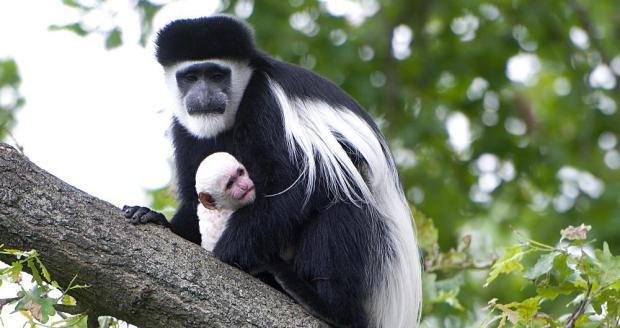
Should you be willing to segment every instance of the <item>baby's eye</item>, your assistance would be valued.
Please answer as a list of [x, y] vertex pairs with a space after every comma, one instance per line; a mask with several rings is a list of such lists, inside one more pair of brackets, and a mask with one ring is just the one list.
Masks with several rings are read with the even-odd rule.
[[233, 184], [233, 180], [229, 180], [227, 184], [226, 185], [226, 189], [230, 189], [231, 188]]
[[241, 168], [240, 167], [237, 171], [238, 176], [243, 176], [245, 174], [245, 170]]

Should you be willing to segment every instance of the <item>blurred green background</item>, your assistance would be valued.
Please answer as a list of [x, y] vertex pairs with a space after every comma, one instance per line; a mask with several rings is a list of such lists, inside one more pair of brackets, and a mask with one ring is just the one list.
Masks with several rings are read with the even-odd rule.
[[[620, 117], [617, 106], [620, 96], [620, 0], [483, 1], [463, 0], [426, 1], [408, 0], [340, 0], [334, 1], [274, 0], [252, 1], [222, 1], [220, 11], [242, 17], [254, 27], [257, 44], [263, 50], [286, 61], [301, 65], [337, 83], [373, 114], [390, 143], [398, 163], [408, 199], [416, 209], [434, 221], [442, 250], [456, 247], [463, 236], [471, 235], [470, 255], [482, 266], [512, 242], [512, 229], [518, 229], [532, 238], [549, 243], [559, 240], [559, 230], [567, 225], [592, 224], [591, 235], [599, 241], [608, 241], [613, 253], [620, 252]], [[468, 327], [480, 314], [480, 308], [494, 296], [505, 302], [525, 297], [530, 291], [522, 288], [522, 281], [506, 278], [487, 289], [481, 287], [485, 272], [480, 270], [453, 272], [444, 269], [434, 279], [460, 287], [458, 299], [466, 308], [460, 310], [448, 304], [427, 308], [427, 318], [434, 316], [442, 326]], [[153, 18], [164, 3], [159, 1], [136, 0], [133, 8], [141, 13], [143, 44], [149, 43]], [[11, 59], [0, 60], [0, 90], [19, 90], [18, 67]], [[18, 96], [11, 104], [0, 104], [0, 137], [8, 138], [7, 132], [14, 123], [13, 115], [25, 100]], [[169, 205], [171, 192], [164, 188], [152, 191], [154, 207], [163, 208]], [[122, 27], [106, 30], [106, 47], [113, 48], [122, 45]], [[62, 5], [78, 8], [86, 13], [96, 7], [97, 1], [64, 0]], [[55, 29], [68, 29], [80, 35], [89, 34], [77, 23]]]

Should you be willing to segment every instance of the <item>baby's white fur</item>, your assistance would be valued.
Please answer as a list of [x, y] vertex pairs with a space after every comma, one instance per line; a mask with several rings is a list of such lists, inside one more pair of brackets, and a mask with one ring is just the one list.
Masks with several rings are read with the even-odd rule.
[[229, 218], [234, 212], [233, 210], [225, 209], [208, 209], [199, 203], [197, 210], [199, 221], [199, 228], [201, 235], [201, 246], [207, 250], [212, 251], [225, 229]]
[[229, 197], [224, 195], [222, 186], [224, 183], [221, 179], [228, 179], [227, 172], [241, 165], [233, 156], [228, 153], [222, 152], [217, 152], [206, 157], [199, 166], [196, 175], [196, 189], [197, 193], [203, 192], [208, 193], [218, 200], [215, 209], [209, 209], [199, 203], [197, 207], [197, 211], [202, 242], [200, 246], [212, 252], [217, 242], [226, 228], [228, 220], [233, 213], [239, 208], [240, 204], [226, 201]]

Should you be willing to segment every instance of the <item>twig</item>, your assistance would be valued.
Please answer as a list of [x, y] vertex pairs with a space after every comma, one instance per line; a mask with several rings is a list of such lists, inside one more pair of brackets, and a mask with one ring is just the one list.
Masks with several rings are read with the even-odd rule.
[[4, 306], [20, 299], [22, 297], [12, 297], [14, 298], [0, 299], [0, 310]]
[[83, 313], [88, 312], [88, 309], [78, 303], [77, 305], [73, 306], [72, 305], [56, 304], [53, 305], [55, 309], [59, 312], [67, 313], [68, 314], [75, 315]]
[[100, 315], [89, 309], [78, 302], [75, 306], [60, 304], [53, 304], [54, 308], [60, 313], [65, 313], [73, 315], [84, 314], [88, 315], [87, 324], [87, 328], [98, 328], [100, 327], [98, 319]]
[[562, 250], [542, 243], [529, 238], [522, 234], [522, 233], [511, 226], [511, 228], [516, 236], [520, 238], [524, 241], [528, 243], [530, 247], [536, 248], [537, 250], [544, 251], [562, 251]]
[[528, 99], [521, 93], [517, 93], [515, 97], [515, 105], [518, 113], [526, 124], [526, 129], [527, 133], [531, 135], [535, 132], [538, 127], [538, 123], [534, 113], [532, 109], [532, 106]]
[[574, 326], [577, 320], [584, 312], [586, 307], [589, 302], [590, 294], [592, 287], [591, 283], [588, 280], [587, 285], [587, 290], [585, 295], [584, 298], [575, 309], [575, 310], [572, 314], [565, 327], [568, 328], [574, 328]]
[[24, 149], [23, 147], [17, 140], [10, 130], [11, 129], [5, 128], [7, 127], [1, 126], [2, 130], [6, 132], [6, 133], [14, 144], [18, 151], [22, 154], [24, 154]]
[[87, 328], [100, 328], [99, 321], [98, 322], [99, 315], [93, 314], [95, 313], [91, 313], [88, 315], [87, 324]]

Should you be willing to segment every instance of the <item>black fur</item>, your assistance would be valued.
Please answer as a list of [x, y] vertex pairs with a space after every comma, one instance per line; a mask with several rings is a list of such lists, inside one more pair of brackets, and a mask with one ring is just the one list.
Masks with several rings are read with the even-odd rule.
[[[301, 173], [300, 167], [292, 161], [287, 151], [281, 112], [268, 84], [268, 78], [280, 83], [288, 97], [323, 101], [334, 106], [347, 108], [364, 119], [379, 134], [378, 130], [371, 118], [358, 104], [335, 85], [307, 70], [272, 58], [254, 48], [249, 30], [244, 24], [227, 17], [213, 17], [172, 22], [159, 33], [157, 59], [164, 66], [187, 60], [196, 60], [212, 58], [247, 58], [253, 69], [253, 75], [247, 86], [233, 128], [210, 139], [195, 138], [176, 119], [172, 126], [180, 208], [171, 221], [171, 230], [194, 243], [200, 243], [196, 207], [198, 200], [194, 187], [196, 170], [200, 162], [209, 154], [220, 151], [229, 152], [245, 165], [256, 186], [257, 198], [255, 202], [236, 211], [229, 220], [228, 226], [214, 249], [214, 254], [223, 261], [251, 272], [257, 271], [279, 261], [282, 253], [291, 246], [296, 250], [290, 265], [304, 284], [297, 286], [284, 286], [285, 290], [309, 290], [319, 297], [305, 302], [334, 322], [350, 327], [367, 327], [368, 319], [364, 305], [382, 273], [379, 266], [391, 253], [386, 224], [366, 206], [357, 206], [348, 202], [335, 200], [320, 177], [309, 200], [305, 202], [305, 182], [300, 182], [284, 194], [274, 197], [263, 197], [281, 191], [291, 186]], [[365, 164], [365, 159], [346, 141], [341, 144], [358, 167]], [[289, 274], [283, 281], [292, 281]]]
[[251, 56], [254, 49], [254, 44], [251, 30], [243, 24], [239, 24], [233, 17], [222, 16], [177, 20], [164, 27], [158, 34], [156, 41], [156, 57], [161, 66], [169, 66], [179, 62], [215, 58], [247, 59]]

